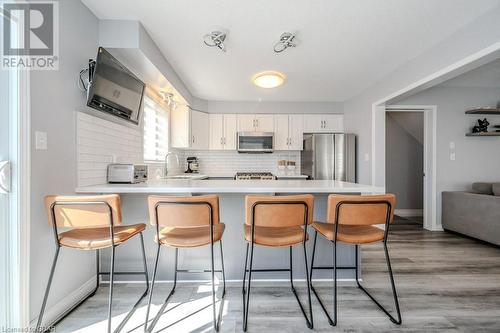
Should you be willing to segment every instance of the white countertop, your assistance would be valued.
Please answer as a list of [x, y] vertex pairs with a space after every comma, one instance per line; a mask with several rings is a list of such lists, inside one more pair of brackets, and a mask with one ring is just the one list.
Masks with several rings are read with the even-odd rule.
[[269, 180], [174, 180], [169, 179], [165, 180], [151, 180], [145, 183], [135, 184], [106, 184], [80, 187], [76, 188], [75, 192], [80, 194], [99, 193], [107, 194], [108, 193], [141, 193], [145, 194], [178, 193], [238, 193], [242, 194], [257, 193], [353, 193], [371, 194], [383, 193], [384, 189], [380, 187], [330, 180]]

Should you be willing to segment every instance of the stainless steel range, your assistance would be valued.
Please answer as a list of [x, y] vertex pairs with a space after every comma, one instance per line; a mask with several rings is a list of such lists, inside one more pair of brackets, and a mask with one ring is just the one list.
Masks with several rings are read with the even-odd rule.
[[272, 173], [268, 172], [237, 172], [234, 178], [237, 180], [274, 180], [277, 178]]

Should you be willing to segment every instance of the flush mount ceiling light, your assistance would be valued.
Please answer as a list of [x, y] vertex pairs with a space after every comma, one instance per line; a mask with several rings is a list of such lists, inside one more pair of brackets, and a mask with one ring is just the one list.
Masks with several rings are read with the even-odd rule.
[[255, 85], [259, 87], [268, 89], [269, 88], [275, 88], [281, 86], [284, 82], [286, 78], [286, 76], [282, 73], [275, 71], [266, 71], [255, 74], [252, 78], [252, 81]]
[[218, 31], [214, 31], [210, 33], [205, 35], [204, 34], [203, 40], [205, 45], [209, 46], [210, 47], [216, 47], [220, 49], [220, 50], [224, 52], [226, 51], [225, 47], [224, 42], [226, 38], [226, 33]]
[[285, 32], [280, 36], [280, 40], [274, 45], [274, 52], [279, 53], [284, 51], [285, 50], [290, 47], [295, 47], [298, 45], [292, 41], [295, 39], [295, 34], [287, 32]]

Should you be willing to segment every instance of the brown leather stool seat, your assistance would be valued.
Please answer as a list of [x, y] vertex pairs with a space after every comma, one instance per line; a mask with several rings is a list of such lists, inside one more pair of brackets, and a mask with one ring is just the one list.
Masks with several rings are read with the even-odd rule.
[[[338, 225], [337, 236], [338, 241], [351, 244], [365, 244], [382, 241], [384, 238], [384, 230], [370, 225]], [[310, 226], [327, 239], [333, 242], [334, 238], [334, 225], [330, 223], [319, 222], [315, 222]]]
[[[179, 247], [186, 248], [203, 246], [211, 243], [209, 226], [200, 226], [196, 227], [189, 227], [185, 228], [179, 227], [165, 227], [160, 230], [160, 244], [167, 245], [173, 247]], [[217, 242], [221, 240], [225, 228], [225, 224], [219, 223], [213, 226], [213, 241]]]
[[[111, 247], [113, 243], [110, 236], [110, 227], [101, 227], [99, 228], [94, 228], [74, 229], [60, 233], [59, 236], [59, 242], [61, 246], [86, 250], [93, 250]], [[145, 230], [145, 224], [140, 224], [116, 226], [113, 228], [114, 240], [114, 244], [118, 245], [124, 242]]]
[[[259, 245], [273, 247], [280, 247], [291, 246], [301, 244], [304, 240], [304, 230], [301, 226], [281, 227], [271, 227], [255, 226], [254, 237], [254, 243]], [[244, 225], [245, 239], [247, 242], [251, 242], [251, 226], [247, 225]], [[306, 235], [306, 240], [308, 239], [308, 235]]]

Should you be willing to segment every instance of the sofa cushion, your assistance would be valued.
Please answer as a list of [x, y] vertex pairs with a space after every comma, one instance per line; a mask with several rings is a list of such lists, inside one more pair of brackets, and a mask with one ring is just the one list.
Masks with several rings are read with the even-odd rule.
[[481, 194], [493, 195], [492, 183], [478, 182], [476, 182], [472, 184], [472, 189], [474, 193]]
[[492, 191], [495, 196], [500, 196], [500, 183], [496, 183], [492, 184]]

